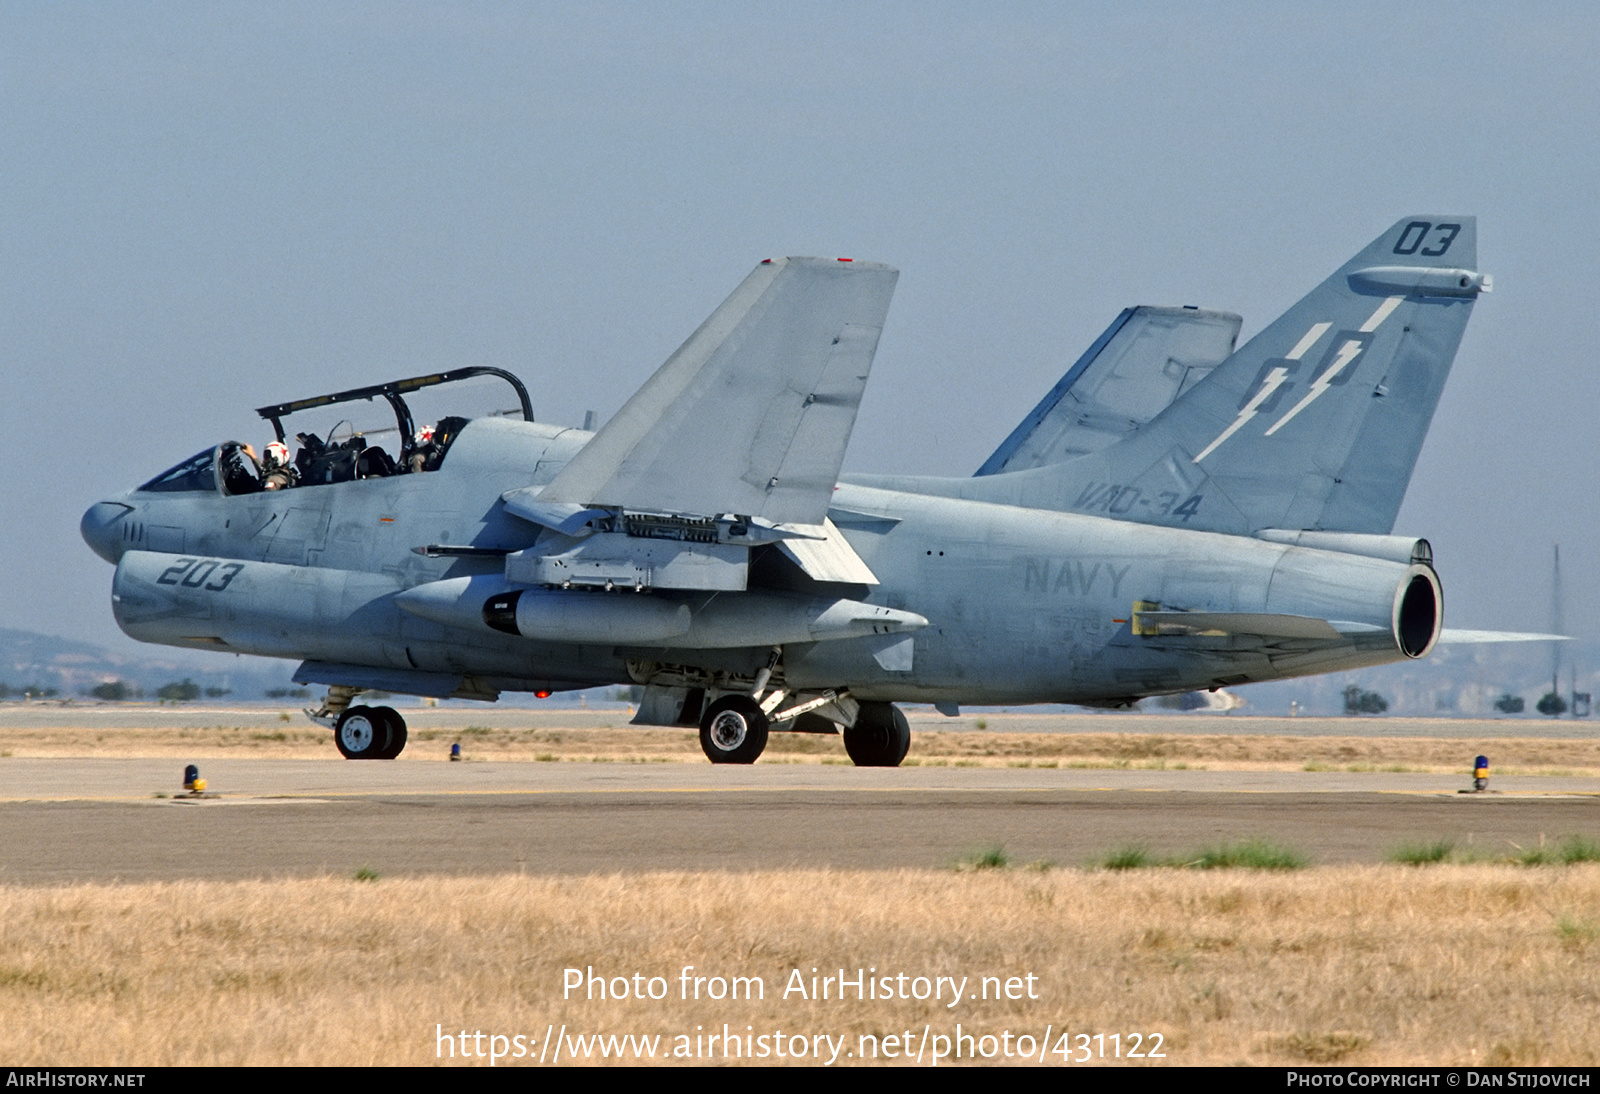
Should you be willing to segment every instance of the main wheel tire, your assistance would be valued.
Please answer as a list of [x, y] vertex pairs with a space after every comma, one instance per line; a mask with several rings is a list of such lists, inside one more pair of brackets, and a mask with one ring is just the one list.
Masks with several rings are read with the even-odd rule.
[[769, 722], [759, 705], [749, 696], [729, 695], [710, 705], [701, 718], [700, 740], [705, 754], [713, 764], [752, 764], [762, 754], [768, 740]]
[[854, 725], [844, 730], [843, 735], [846, 750], [855, 766], [898, 767], [908, 753], [910, 742], [909, 724], [903, 713], [890, 703], [862, 702]]
[[392, 734], [390, 721], [378, 710], [364, 706], [351, 706], [341, 716], [335, 728], [335, 742], [341, 754], [349, 760], [382, 758], [389, 745]]
[[378, 758], [383, 759], [396, 759], [405, 747], [408, 739], [407, 726], [402, 716], [392, 708], [386, 707], [373, 708], [374, 714], [380, 715], [387, 724], [389, 736], [387, 746]]

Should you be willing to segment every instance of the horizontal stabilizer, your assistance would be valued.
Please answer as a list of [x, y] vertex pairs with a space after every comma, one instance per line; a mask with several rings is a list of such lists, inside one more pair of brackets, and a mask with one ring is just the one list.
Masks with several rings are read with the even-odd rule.
[[1343, 633], [1327, 620], [1305, 616], [1262, 613], [1160, 611], [1142, 611], [1134, 614], [1134, 633], [1144, 635], [1250, 635], [1263, 637], [1333, 641], [1342, 641]]
[[1514, 632], [1443, 628], [1437, 641], [1441, 644], [1482, 644], [1528, 642], [1561, 641], [1571, 641], [1571, 636], [1536, 633]]
[[763, 262], [539, 494], [540, 502], [706, 517], [733, 514], [779, 523], [819, 525], [824, 518], [863, 393], [898, 274], [893, 268], [874, 263], [814, 258], [788, 258]]

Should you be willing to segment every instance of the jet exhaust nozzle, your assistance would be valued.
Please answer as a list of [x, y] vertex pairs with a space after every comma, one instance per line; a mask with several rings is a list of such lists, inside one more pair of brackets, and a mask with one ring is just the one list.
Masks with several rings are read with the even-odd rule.
[[1443, 621], [1442, 591], [1437, 574], [1430, 565], [1415, 562], [1408, 565], [1380, 558], [1298, 546], [1287, 549], [1272, 572], [1266, 606], [1268, 611], [1327, 620], [1359, 646], [1371, 648], [1375, 642], [1411, 660], [1427, 656], [1437, 644]]
[[1435, 572], [1430, 567], [1414, 566], [1409, 576], [1396, 590], [1393, 617], [1393, 632], [1400, 650], [1406, 657], [1414, 659], [1426, 656], [1438, 642], [1442, 627], [1442, 590]]

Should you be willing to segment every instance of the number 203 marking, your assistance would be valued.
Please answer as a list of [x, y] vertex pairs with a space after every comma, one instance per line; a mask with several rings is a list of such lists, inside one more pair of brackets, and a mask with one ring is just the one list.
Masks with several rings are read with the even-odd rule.
[[242, 563], [226, 563], [213, 559], [180, 558], [156, 579], [158, 584], [175, 585], [215, 592], [224, 590], [244, 567]]

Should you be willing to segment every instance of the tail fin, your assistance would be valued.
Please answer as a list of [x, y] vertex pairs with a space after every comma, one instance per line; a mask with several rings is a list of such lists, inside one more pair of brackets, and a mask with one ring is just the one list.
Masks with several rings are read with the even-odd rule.
[[1475, 219], [1470, 217], [1414, 216], [1397, 223], [1139, 431], [1102, 450], [1061, 464], [989, 478], [983, 495], [1033, 507], [1107, 514], [1135, 521], [1241, 534], [1272, 528], [1389, 533], [1475, 300], [1491, 283], [1476, 270]]

